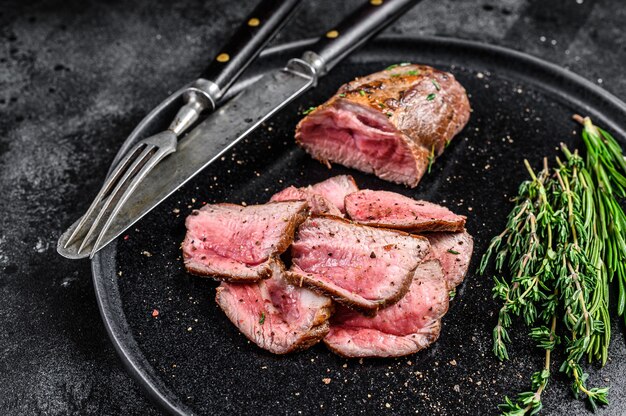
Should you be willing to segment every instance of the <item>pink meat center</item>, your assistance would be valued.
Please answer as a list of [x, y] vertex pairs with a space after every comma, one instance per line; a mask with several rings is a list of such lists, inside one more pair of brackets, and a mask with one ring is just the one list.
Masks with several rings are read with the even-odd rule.
[[415, 160], [410, 149], [402, 134], [387, 120], [386, 116], [374, 110], [343, 100], [338, 100], [333, 106], [322, 110], [310, 116], [308, 121], [301, 126], [301, 136], [302, 144], [306, 147], [314, 147], [314, 153], [322, 158], [338, 162], [351, 167], [378, 174], [392, 173], [401, 176], [414, 177], [416, 173]]

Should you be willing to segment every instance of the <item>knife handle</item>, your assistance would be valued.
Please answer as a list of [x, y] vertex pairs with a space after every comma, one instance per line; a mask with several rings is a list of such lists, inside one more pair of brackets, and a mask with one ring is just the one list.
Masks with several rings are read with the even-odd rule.
[[321, 76], [326, 73], [345, 57], [394, 21], [421, 0], [368, 0], [367, 2], [329, 31], [310, 49], [322, 59], [324, 66]]
[[249, 64], [256, 58], [263, 48], [287, 21], [302, 0], [262, 0], [253, 11], [245, 20], [231, 39], [220, 51], [204, 72], [201, 77], [217, 85], [217, 92], [213, 98], [218, 100]]

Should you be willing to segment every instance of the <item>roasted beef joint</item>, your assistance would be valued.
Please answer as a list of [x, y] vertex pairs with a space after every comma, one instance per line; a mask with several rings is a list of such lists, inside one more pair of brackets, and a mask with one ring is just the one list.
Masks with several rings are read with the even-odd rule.
[[449, 141], [462, 130], [469, 118], [470, 106], [465, 90], [451, 74], [424, 65], [399, 65], [367, 76], [358, 78], [342, 86], [336, 94], [301, 120], [296, 129], [296, 142], [315, 158], [330, 166], [330, 161], [368, 173], [373, 173], [382, 179], [415, 187], [426, 171], [433, 158], [441, 154]]

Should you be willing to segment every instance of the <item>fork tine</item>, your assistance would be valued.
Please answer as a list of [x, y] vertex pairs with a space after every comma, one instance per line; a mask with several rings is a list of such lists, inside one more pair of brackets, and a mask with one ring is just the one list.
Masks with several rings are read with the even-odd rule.
[[82, 252], [86, 245], [90, 240], [108, 209], [117, 199], [117, 195], [119, 195], [121, 190], [126, 188], [129, 182], [129, 179], [137, 174], [143, 166], [150, 158], [156, 146], [151, 144], [146, 144], [144, 148], [128, 168], [120, 179], [108, 198], [107, 198], [84, 238], [78, 250], [78, 255]]
[[114, 171], [107, 179], [87, 211], [82, 217], [80, 221], [66, 242], [64, 248], [68, 247], [76, 241], [78, 237], [84, 234], [84, 227], [99, 206], [117, 183], [124, 172], [126, 172], [132, 161], [135, 160], [141, 150], [145, 145], [144, 143], [140, 143], [133, 149], [119, 162]]
[[[90, 258], [93, 258], [94, 254], [102, 248], [101, 244], [107, 232], [117, 215], [119, 211], [130, 196], [137, 186], [157, 163], [166, 156], [175, 151], [175, 147], [160, 147], [144, 165], [128, 185], [128, 186], [113, 208], [106, 222], [102, 228], [93, 246], [93, 248], [90, 254]], [[109, 241], [105, 241], [106, 244]]]

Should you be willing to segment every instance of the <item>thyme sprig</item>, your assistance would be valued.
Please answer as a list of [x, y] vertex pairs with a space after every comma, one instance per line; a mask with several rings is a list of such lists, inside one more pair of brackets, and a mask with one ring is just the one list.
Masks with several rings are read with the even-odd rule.
[[626, 217], [618, 199], [626, 197], [626, 161], [619, 145], [610, 134], [594, 125], [590, 119], [576, 116], [576, 120], [583, 124], [582, 138], [586, 148], [586, 158], [561, 143], [564, 159], [556, 158], [556, 167], [550, 169], [546, 158], [541, 171], [537, 175], [525, 159], [524, 164], [530, 176], [520, 186], [503, 232], [493, 238], [481, 261], [478, 272], [483, 275], [489, 264], [493, 262], [495, 271], [493, 296], [503, 302], [493, 332], [493, 352], [501, 361], [509, 358], [507, 347], [511, 340], [509, 334], [514, 318], [521, 318], [530, 329], [529, 336], [545, 354], [544, 367], [532, 374], [530, 391], [519, 393], [514, 399], [506, 397], [499, 409], [506, 415], [538, 414], [543, 407], [541, 397], [550, 380], [553, 352], [557, 347], [563, 350], [564, 359], [558, 370], [571, 378], [574, 397], [586, 399], [593, 410], [608, 403], [608, 388], [591, 388], [587, 386], [588, 375], [582, 369], [583, 358], [600, 361], [603, 365], [607, 362], [610, 333], [609, 294], [611, 280], [617, 279], [618, 296], [617, 315], [625, 315], [626, 303]]
[[[533, 180], [524, 181], [520, 186], [518, 195], [515, 199], [516, 204], [508, 217], [507, 225], [504, 231], [493, 239], [481, 262], [479, 273], [483, 274], [491, 258], [495, 256], [495, 269], [500, 274], [506, 268], [512, 278], [510, 283], [504, 278], [494, 277], [493, 295], [504, 302], [498, 314], [498, 321], [493, 331], [493, 353], [503, 361], [509, 358], [506, 344], [510, 342], [508, 330], [512, 323], [511, 315], [522, 316], [527, 325], [532, 325], [537, 319], [537, 304], [554, 303], [555, 299], [548, 285], [554, 278], [550, 262], [555, 258], [556, 254], [552, 248], [552, 227], [544, 227], [555, 216], [546, 196], [545, 183], [549, 175], [547, 159], [544, 159], [544, 168], [537, 177], [526, 159], [524, 162]], [[552, 305], [547, 305], [549, 310], [553, 309]], [[548, 314], [541, 319], [548, 318]]]

